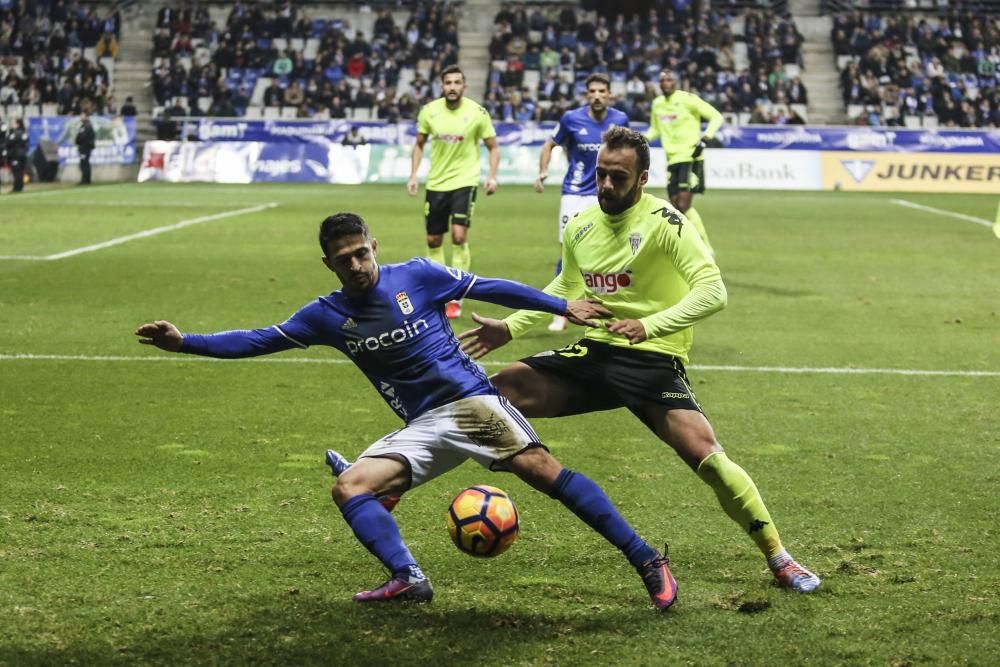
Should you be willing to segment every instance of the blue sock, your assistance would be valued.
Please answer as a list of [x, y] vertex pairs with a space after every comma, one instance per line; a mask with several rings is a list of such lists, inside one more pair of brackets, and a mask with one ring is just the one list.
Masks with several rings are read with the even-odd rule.
[[361, 543], [392, 572], [394, 577], [400, 576], [424, 578], [413, 557], [404, 543], [395, 520], [373, 494], [363, 494], [352, 498], [340, 508], [345, 519]]
[[632, 565], [637, 566], [651, 559], [656, 555], [656, 551], [642, 539], [621, 515], [601, 488], [585, 475], [563, 468], [556, 480], [552, 497], [560, 501], [589, 526], [622, 551]]

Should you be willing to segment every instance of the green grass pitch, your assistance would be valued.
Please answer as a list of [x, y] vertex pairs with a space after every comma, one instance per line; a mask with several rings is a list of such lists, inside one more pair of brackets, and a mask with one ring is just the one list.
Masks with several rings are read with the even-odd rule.
[[[361, 607], [350, 596], [382, 581], [385, 573], [349, 531], [331, 502], [323, 452], [329, 446], [352, 456], [399, 423], [358, 371], [331, 349], [290, 352], [263, 361], [214, 362], [170, 355], [137, 345], [131, 332], [141, 322], [162, 317], [196, 333], [271, 324], [338, 285], [318, 260], [317, 223], [336, 210], [359, 211], [373, 226], [384, 263], [423, 253], [422, 199], [408, 198], [403, 186], [119, 185], [0, 196], [0, 427], [0, 665], [389, 665], [420, 664], [605, 665], [992, 664], [1000, 653], [1000, 538], [997, 505], [1000, 476], [1000, 244], [990, 231], [998, 200], [984, 196], [898, 195], [894, 197], [975, 220], [901, 206], [882, 194], [713, 191], [697, 198], [729, 290], [728, 308], [697, 327], [690, 375], [722, 443], [756, 480], [791, 553], [826, 579], [818, 595], [800, 596], [777, 590], [752, 544], [721, 512], [710, 490], [626, 411], [534, 422], [558, 459], [598, 480], [646, 539], [669, 543], [680, 601], [666, 616], [653, 613], [639, 579], [617, 552], [555, 502], [514, 479], [468, 464], [407, 496], [396, 511], [405, 538], [437, 587], [430, 606]], [[496, 197], [480, 196], [470, 237], [475, 272], [545, 285], [556, 260], [557, 186], [540, 196], [525, 187], [502, 186]], [[522, 516], [522, 535], [510, 551], [493, 561], [468, 558], [449, 542], [444, 516], [449, 501], [464, 485], [495, 484], [513, 495]], [[575, 340], [576, 332], [552, 334], [542, 328], [486, 358], [488, 368]], [[470, 326], [469, 313], [503, 314], [501, 307], [469, 303], [456, 329]], [[203, 218], [266, 204], [276, 206], [226, 217]]]

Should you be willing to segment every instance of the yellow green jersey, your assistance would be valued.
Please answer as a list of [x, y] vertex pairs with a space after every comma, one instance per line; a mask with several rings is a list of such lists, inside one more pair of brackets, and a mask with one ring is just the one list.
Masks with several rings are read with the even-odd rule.
[[[652, 104], [649, 129], [646, 134], [647, 139], [651, 141], [659, 137], [666, 154], [668, 165], [692, 161], [694, 148], [702, 137], [712, 138], [724, 122], [722, 114], [695, 94], [677, 90], [668, 98], [662, 95], [655, 98]], [[704, 134], [700, 131], [702, 119], [709, 121]]]
[[452, 191], [460, 188], [478, 185], [480, 178], [480, 142], [497, 135], [488, 113], [480, 104], [463, 97], [455, 110], [447, 108], [446, 100], [442, 97], [424, 106], [418, 115], [417, 132], [430, 138], [432, 142], [430, 157], [431, 166], [427, 181], [426, 188], [433, 191]]
[[[598, 298], [613, 314], [615, 319], [639, 319], [645, 328], [647, 340], [632, 346], [626, 338], [603, 327], [585, 329], [586, 338], [618, 346], [672, 355], [686, 362], [693, 340], [692, 325], [725, 306], [727, 296], [720, 272], [699, 234], [686, 218], [666, 201], [644, 193], [638, 202], [620, 215], [608, 216], [597, 205], [586, 209], [570, 220], [564, 231], [562, 271], [543, 291], [568, 300], [584, 298]], [[517, 337], [548, 314], [521, 310], [505, 319], [511, 335]]]

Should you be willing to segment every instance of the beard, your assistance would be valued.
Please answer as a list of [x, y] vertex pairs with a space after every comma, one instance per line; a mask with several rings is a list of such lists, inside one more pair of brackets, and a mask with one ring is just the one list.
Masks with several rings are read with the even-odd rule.
[[640, 180], [637, 176], [634, 186], [620, 197], [614, 196], [613, 193], [598, 193], [598, 200], [601, 210], [608, 215], [617, 215], [623, 213], [635, 203], [640, 186]]

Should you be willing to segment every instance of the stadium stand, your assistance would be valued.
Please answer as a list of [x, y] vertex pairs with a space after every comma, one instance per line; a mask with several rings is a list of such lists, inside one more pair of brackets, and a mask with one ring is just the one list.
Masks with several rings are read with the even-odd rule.
[[114, 72], [121, 30], [121, 14], [117, 7], [56, 0], [48, 1], [0, 0], [0, 116], [7, 118], [77, 114], [83, 111], [94, 113], [117, 113], [118, 107], [113, 95]]
[[436, 72], [458, 61], [458, 15], [450, 5], [430, 2], [396, 3], [365, 13], [374, 20], [351, 22], [364, 14], [332, 3], [308, 5], [286, 2], [259, 4], [236, 2], [223, 7], [174, 8], [169, 4], [160, 9], [153, 41], [153, 92], [157, 116], [244, 115], [255, 118], [327, 118], [384, 119], [413, 118], [420, 105], [438, 95]]
[[759, 122], [805, 122], [807, 91], [798, 74], [802, 66], [801, 36], [792, 17], [777, 4], [772, 8], [766, 3], [724, 4], [699, 12], [695, 3], [679, 1], [646, 3], [650, 8], [627, 18], [607, 2], [607, 11], [579, 12], [575, 3], [504, 4], [494, 18], [494, 32], [489, 45], [490, 66], [484, 103], [496, 120], [556, 120], [582, 96], [584, 79], [592, 72], [604, 72], [611, 78], [615, 105], [636, 121], [647, 121], [651, 100], [660, 93], [656, 84], [660, 70], [669, 68], [681, 75], [681, 88], [695, 92], [722, 111], [732, 123], [749, 122], [755, 111]]
[[[133, 97], [129, 112], [148, 117], [213, 115], [282, 118], [413, 119], [422, 104], [440, 94], [436, 72], [459, 59], [460, 29], [469, 96], [482, 102], [496, 120], [554, 120], [581, 99], [582, 81], [594, 70], [609, 74], [615, 103], [636, 120], [646, 120], [660, 69], [676, 69], [683, 85], [720, 109], [731, 123], [797, 123], [811, 120], [907, 126], [997, 127], [1000, 121], [996, 71], [1000, 63], [1000, 0], [953, 2], [942, 0], [795, 0], [650, 0], [629, 2], [537, 0], [496, 5], [486, 0], [373, 0], [365, 4], [303, 0], [123, 2], [102, 3], [79, 0], [0, 0], [0, 115], [7, 117], [120, 111], [114, 87], [116, 76], [125, 82], [121, 97]], [[829, 79], [816, 75], [816, 49], [831, 61]], [[131, 28], [122, 35], [123, 11]]]
[[1000, 97], [997, 93], [998, 73], [1000, 66], [1000, 2], [964, 4], [961, 9], [943, 3], [891, 2], [887, 0], [872, 0], [864, 11], [832, 4], [831, 9], [848, 9], [834, 15], [831, 35], [840, 75], [842, 94], [848, 117], [858, 124], [915, 127], [1000, 127]]

